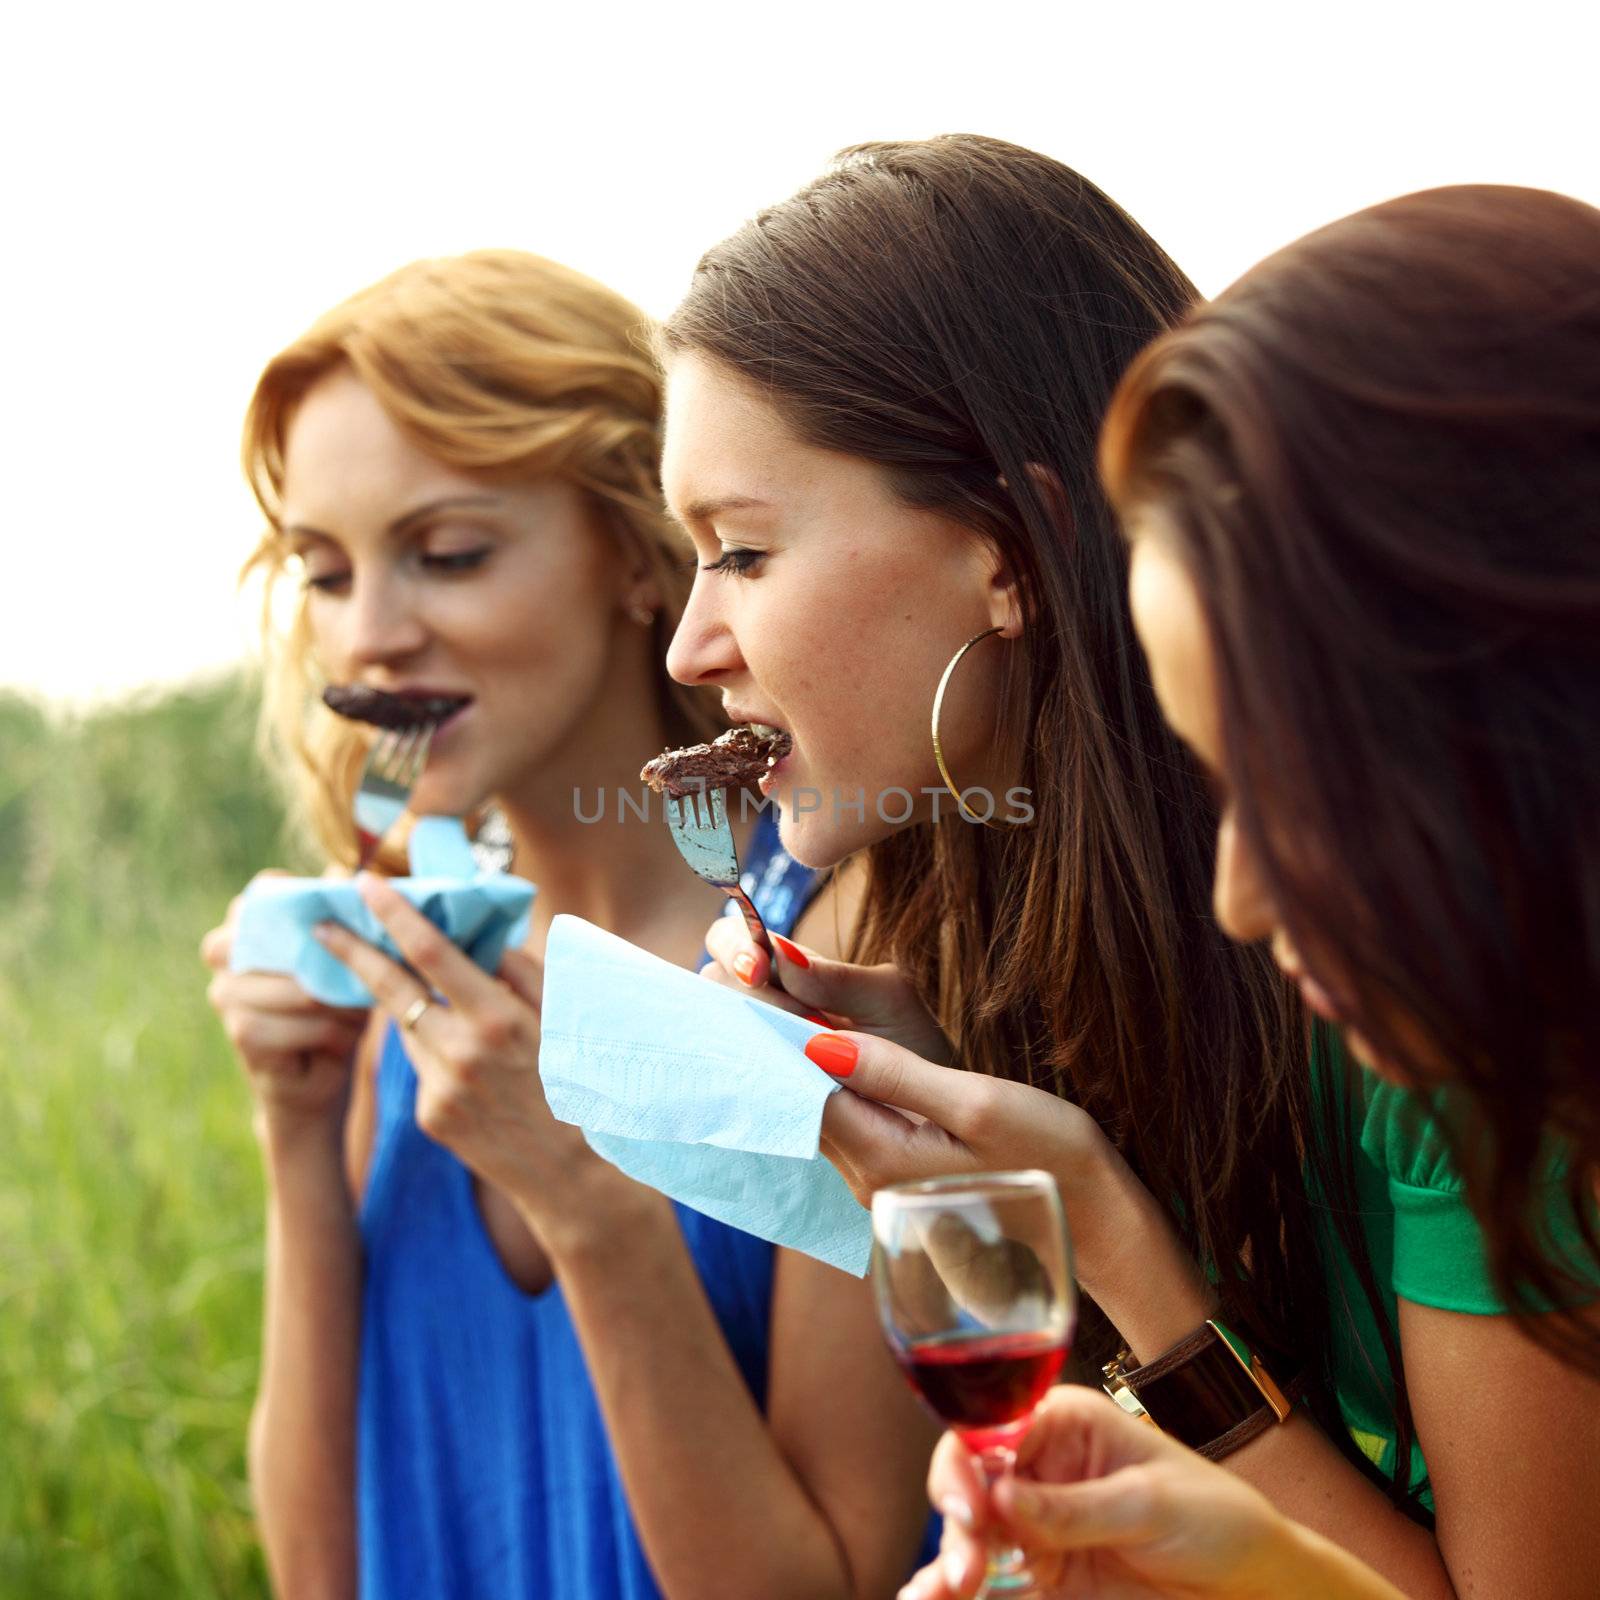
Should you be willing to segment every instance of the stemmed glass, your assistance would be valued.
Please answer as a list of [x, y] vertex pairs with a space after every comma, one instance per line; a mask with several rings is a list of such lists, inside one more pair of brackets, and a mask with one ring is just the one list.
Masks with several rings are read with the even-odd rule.
[[[920, 1397], [943, 1423], [954, 1429], [976, 1458], [987, 1484], [1009, 1470], [1033, 1412], [1065, 1364], [1075, 1323], [1076, 1295], [1066, 1226], [1055, 1179], [1041, 1170], [963, 1175], [889, 1187], [874, 1194], [872, 1272], [880, 1320], [891, 1349]], [[1038, 1593], [1022, 1552], [1014, 1546], [992, 1544], [981, 1596], [1017, 1597]]]

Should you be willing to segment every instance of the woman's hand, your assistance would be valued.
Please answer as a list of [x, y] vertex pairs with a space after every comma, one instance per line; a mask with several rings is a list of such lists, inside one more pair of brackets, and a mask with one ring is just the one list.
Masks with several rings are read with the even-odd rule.
[[[243, 1064], [261, 1115], [277, 1124], [324, 1123], [342, 1119], [350, 1095], [352, 1064], [370, 1013], [364, 1008], [332, 1008], [312, 998], [293, 978], [278, 974], [230, 971], [228, 965], [243, 896], [232, 900], [223, 925], [208, 932], [201, 943], [201, 957], [214, 974], [207, 994]], [[285, 876], [275, 871], [260, 876]]]
[[772, 935], [782, 989], [771, 987], [772, 961], [751, 939], [742, 918], [727, 916], [717, 919], [707, 934], [706, 947], [712, 959], [701, 975], [824, 1025], [845, 1027], [897, 1043], [927, 1060], [949, 1064], [954, 1054], [942, 1031], [896, 967], [891, 964], [864, 966], [828, 958], [777, 934]]
[[1179, 1596], [1192, 1600], [1278, 1600], [1291, 1595], [1323, 1600], [1400, 1600], [1398, 1592], [1346, 1554], [1284, 1519], [1260, 1493], [1146, 1424], [1135, 1421], [1096, 1391], [1062, 1385], [1043, 1401], [1019, 1450], [1016, 1471], [986, 1492], [964, 1447], [952, 1433], [940, 1443], [929, 1473], [929, 1494], [946, 1516], [942, 1555], [901, 1590], [901, 1600], [966, 1600], [977, 1593], [984, 1571], [985, 1533], [1020, 1544], [1047, 1600], [1086, 1597], [1126, 1600]]
[[[541, 1233], [542, 1215], [561, 1204], [567, 1178], [581, 1169], [605, 1166], [588, 1149], [578, 1128], [558, 1122], [549, 1111], [538, 1075], [540, 967], [527, 953], [508, 950], [496, 978], [485, 973], [389, 885], [365, 873], [356, 879], [363, 899], [395, 941], [411, 971], [337, 923], [321, 924], [317, 938], [370, 988], [380, 1007], [404, 1027], [408, 1052], [418, 1075], [417, 1123], [424, 1132], [451, 1151], [484, 1180], [507, 1193]], [[408, 1026], [405, 1020], [420, 999], [432, 1001]]]
[[806, 1045], [807, 1056], [843, 1081], [846, 1092], [830, 1096], [824, 1109], [820, 1147], [865, 1207], [877, 1189], [894, 1184], [965, 1172], [1040, 1168], [1056, 1176], [1074, 1245], [1076, 1276], [1095, 1298], [1127, 1254], [1156, 1222], [1154, 1203], [1095, 1121], [1080, 1108], [1047, 1091], [926, 1061], [896, 1044], [862, 1033], [831, 1032], [814, 1036]]

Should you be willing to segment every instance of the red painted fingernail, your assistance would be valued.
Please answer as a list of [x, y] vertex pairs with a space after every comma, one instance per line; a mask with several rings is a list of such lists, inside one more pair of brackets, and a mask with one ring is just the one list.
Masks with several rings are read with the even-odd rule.
[[831, 1028], [833, 1024], [830, 1018], [820, 1013], [805, 1013], [805, 1019], [811, 1022], [826, 1028]]
[[754, 986], [756, 982], [755, 976], [757, 964], [757, 957], [752, 951], [744, 950], [735, 955], [731, 964], [735, 975], [748, 986]]
[[785, 958], [802, 969], [809, 969], [811, 962], [802, 948], [783, 936], [774, 933], [769, 935], [778, 949]]
[[831, 1075], [837, 1077], [849, 1076], [855, 1069], [860, 1049], [854, 1041], [833, 1033], [821, 1033], [809, 1039], [803, 1049], [807, 1057]]

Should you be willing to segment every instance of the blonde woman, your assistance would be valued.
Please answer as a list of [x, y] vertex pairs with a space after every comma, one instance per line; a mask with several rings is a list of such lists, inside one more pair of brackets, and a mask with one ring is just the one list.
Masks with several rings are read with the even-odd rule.
[[[249, 1458], [269, 1563], [284, 1594], [376, 1597], [862, 1597], [889, 1594], [912, 1567], [927, 1516], [918, 1487], [933, 1438], [880, 1346], [863, 1284], [688, 1212], [621, 1177], [548, 1113], [537, 1078], [539, 962], [551, 917], [573, 911], [666, 958], [693, 966], [718, 897], [685, 871], [664, 829], [612, 806], [594, 823], [592, 797], [634, 782], [642, 756], [707, 732], [707, 709], [661, 669], [688, 576], [658, 507], [658, 380], [635, 342], [641, 314], [595, 282], [532, 255], [487, 252], [412, 265], [333, 310], [267, 365], [248, 411], [244, 459], [270, 525], [255, 560], [275, 580], [297, 571], [304, 589], [286, 635], [269, 639], [268, 720], [306, 819], [331, 860], [355, 863], [348, 805], [364, 742], [316, 702], [324, 681], [465, 699], [437, 734], [412, 810], [465, 815], [492, 801], [508, 819], [516, 872], [540, 884], [531, 939], [490, 978], [446, 945], [378, 878], [362, 879], [368, 902], [448, 1006], [415, 1007], [424, 991], [413, 974], [339, 929], [325, 940], [380, 998], [371, 1016], [317, 1005], [289, 978], [226, 971], [232, 925], [207, 936], [212, 995], [251, 1080], [269, 1189], [265, 1348]], [[792, 929], [815, 884], [778, 849], [769, 821], [747, 843], [746, 858], [774, 888], [765, 909], [780, 932]], [[812, 937], [830, 941], [836, 913], [822, 899], [803, 919]]]

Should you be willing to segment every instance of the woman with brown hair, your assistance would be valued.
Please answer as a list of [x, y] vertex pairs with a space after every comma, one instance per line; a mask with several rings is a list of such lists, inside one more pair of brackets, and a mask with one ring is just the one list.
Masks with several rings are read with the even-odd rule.
[[[703, 564], [668, 661], [677, 679], [721, 688], [729, 715], [783, 728], [794, 747], [768, 778], [790, 852], [815, 867], [866, 855], [846, 876], [864, 899], [857, 966], [843, 966], [783, 944], [778, 967], [793, 1001], [840, 1019], [811, 1049], [856, 1092], [830, 1098], [823, 1147], [862, 1196], [885, 1183], [967, 1168], [1043, 1166], [1061, 1181], [1083, 1286], [1121, 1336], [1117, 1388], [1419, 1597], [1454, 1593], [1451, 1531], [1490, 1513], [1497, 1475], [1558, 1423], [1551, 1396], [1489, 1392], [1472, 1435], [1450, 1436], [1439, 1410], [1481, 1371], [1455, 1355], [1456, 1311], [1512, 1337], [1482, 1266], [1476, 1229], [1434, 1131], [1363, 1091], [1320, 1026], [1309, 1055], [1306, 1020], [1265, 950], [1232, 948], [1208, 915], [1218, 816], [1203, 773], [1163, 725], [1128, 617], [1125, 553], [1095, 476], [1094, 440], [1115, 384], [1143, 346], [1194, 307], [1194, 290], [1152, 240], [1098, 190], [1055, 161], [996, 141], [959, 137], [850, 150], [834, 169], [709, 252], [662, 338], [669, 389], [663, 485]], [[761, 984], [766, 960], [729, 926], [708, 941], [733, 980]], [[1244, 1380], [1216, 1322], [1257, 1357]]]
[[[1522, 1326], [1403, 1308], [1402, 1317], [1445, 1351], [1412, 1385], [1441, 1500], [1440, 1545], [1464, 1593], [1591, 1594], [1600, 1564], [1600, 1317], [1595, 1302], [1600, 1131], [1600, 1049], [1592, 1019], [1600, 975], [1600, 210], [1566, 197], [1520, 188], [1457, 187], [1396, 199], [1321, 229], [1266, 260], [1137, 361], [1114, 400], [1103, 441], [1105, 479], [1132, 541], [1132, 610], [1165, 714], [1216, 783], [1223, 811], [1215, 890], [1218, 919], [1234, 939], [1265, 943], [1314, 1009], [1337, 1022], [1361, 1062], [1446, 1118], [1500, 1291]], [[1089, 1565], [1108, 1592], [1230, 1596], [1246, 1571], [1251, 1593], [1370, 1594], [1355, 1576], [1334, 1584], [1314, 1550], [1191, 1458], [1152, 1456], [1105, 1410], [1074, 1402], [1047, 1415], [1030, 1450], [1045, 1486], [997, 1508], [1087, 1594]], [[976, 1563], [958, 1535], [947, 1573], [919, 1578], [917, 1596], [973, 1593]], [[938, 1493], [987, 1509], [948, 1445], [933, 1478]], [[1444, 1495], [1480, 1482], [1478, 1515], [1444, 1519]], [[1507, 1417], [1520, 1440], [1508, 1459]]]
[[[299, 591], [268, 640], [269, 723], [322, 850], [345, 869], [359, 859], [349, 805], [368, 735], [320, 704], [323, 682], [449, 701], [411, 801], [413, 812], [468, 817], [492, 800], [506, 819], [516, 871], [539, 884], [530, 938], [491, 978], [376, 876], [359, 879], [366, 904], [408, 958], [404, 968], [336, 923], [319, 935], [378, 999], [371, 1011], [329, 1008], [280, 973], [229, 970], [234, 921], [207, 937], [212, 993], [253, 1088], [268, 1192], [266, 1307], [261, 1389], [252, 1425], [251, 1473], [270, 1569], [283, 1595], [600, 1600], [746, 1596], [878, 1600], [909, 1570], [929, 1519], [918, 1485], [933, 1438], [877, 1340], [866, 1286], [827, 1266], [749, 1237], [630, 1182], [549, 1113], [537, 1071], [543, 942], [556, 913], [573, 912], [688, 967], [722, 896], [685, 872], [666, 830], [576, 812], [575, 791], [612, 793], [635, 777], [642, 753], [710, 732], [715, 707], [666, 679], [660, 659], [686, 589], [682, 545], [658, 507], [659, 386], [636, 307], [584, 275], [524, 252], [490, 251], [412, 264], [332, 309], [266, 365], [246, 419], [246, 469], [269, 521], [256, 561]], [[743, 843], [756, 898], [778, 931], [790, 930], [817, 886], [778, 850], [763, 820]], [[818, 900], [806, 925], [826, 939], [832, 916]]]

